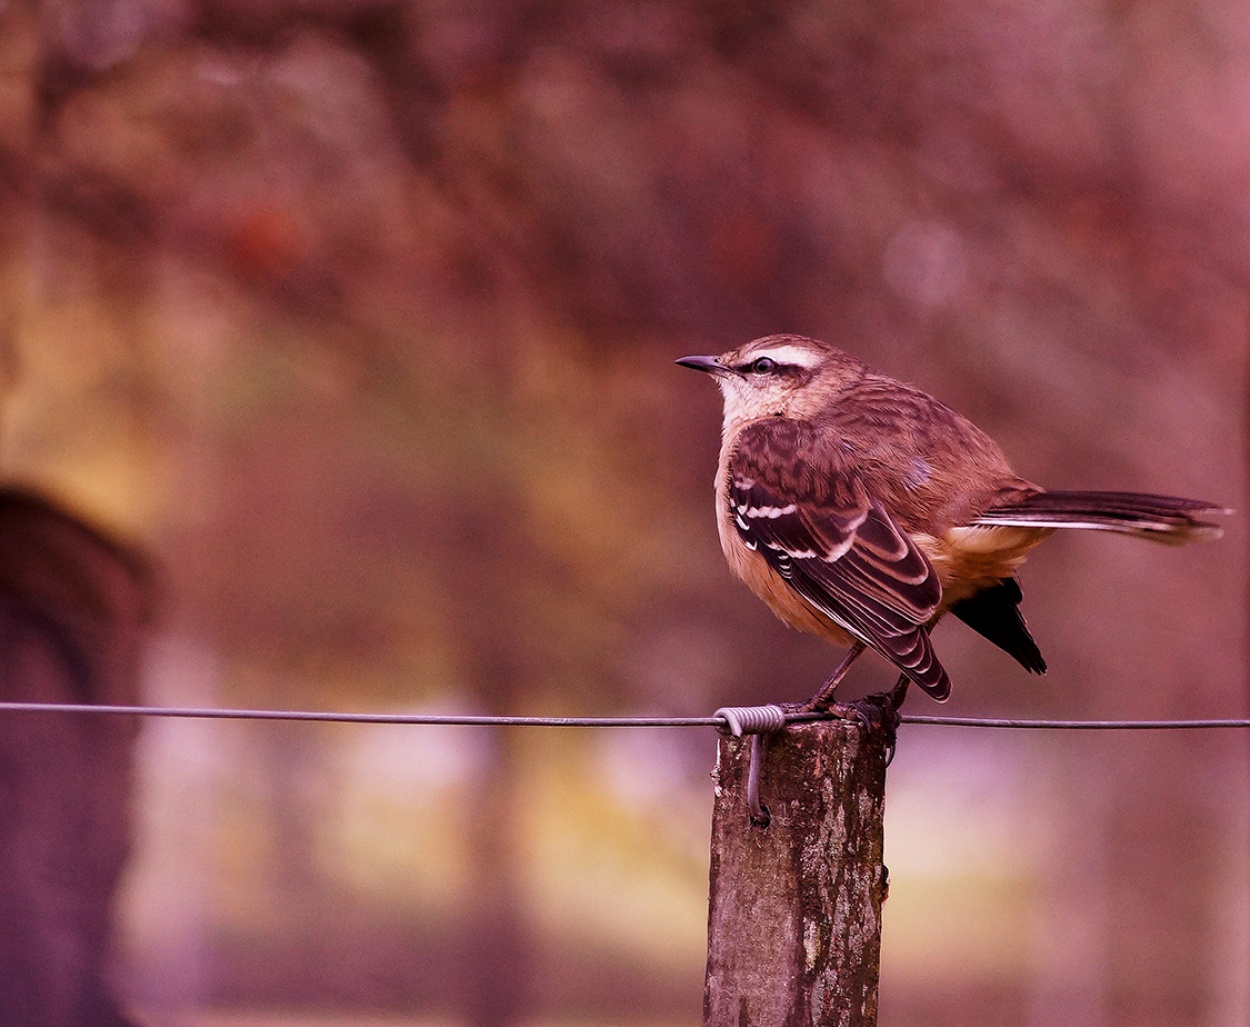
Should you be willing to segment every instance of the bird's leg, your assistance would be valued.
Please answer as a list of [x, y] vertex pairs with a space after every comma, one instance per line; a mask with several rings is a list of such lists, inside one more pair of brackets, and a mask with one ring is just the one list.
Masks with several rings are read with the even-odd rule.
[[899, 681], [886, 697], [888, 706], [896, 715], [906, 697], [910, 683], [910, 679], [905, 675], [900, 675]]
[[834, 704], [836, 708], [854, 712], [855, 718], [861, 720], [871, 727], [882, 727], [892, 736], [901, 721], [899, 711], [908, 691], [910, 680], [906, 675], [900, 675], [898, 682], [889, 692], [874, 693], [845, 704]]
[[801, 707], [808, 712], [822, 712], [828, 710], [833, 701], [837, 687], [856, 659], [862, 654], [866, 647], [864, 642], [855, 641], [841, 661], [830, 676], [816, 693]]
[[825, 686], [807, 703], [800, 706], [783, 703], [783, 708], [790, 713], [827, 713], [836, 718], [860, 722], [868, 732], [881, 731], [885, 732], [886, 766], [892, 762], [896, 741], [896, 732], [901, 720], [899, 711], [908, 691], [910, 679], [903, 674], [890, 692], [875, 693], [847, 703], [834, 702], [832, 693], [838, 682], [854, 659], [863, 651], [864, 646], [858, 645], [849, 652]]

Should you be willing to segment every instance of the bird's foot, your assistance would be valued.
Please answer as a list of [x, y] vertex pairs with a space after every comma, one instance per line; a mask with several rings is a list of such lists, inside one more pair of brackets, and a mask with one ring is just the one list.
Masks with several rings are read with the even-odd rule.
[[899, 713], [896, 693], [876, 693], [848, 702], [819, 701], [815, 698], [805, 703], [797, 704], [792, 703], [780, 704], [787, 715], [804, 714], [824, 714], [830, 718], [851, 721], [860, 724], [868, 736], [882, 731], [887, 753], [887, 765], [893, 758], [896, 742], [896, 732], [902, 718]]
[[895, 730], [901, 721], [893, 693], [876, 693], [848, 702], [808, 702], [799, 704], [791, 703], [780, 704], [787, 715], [802, 714], [824, 714], [833, 719], [851, 720], [861, 723], [867, 730]]

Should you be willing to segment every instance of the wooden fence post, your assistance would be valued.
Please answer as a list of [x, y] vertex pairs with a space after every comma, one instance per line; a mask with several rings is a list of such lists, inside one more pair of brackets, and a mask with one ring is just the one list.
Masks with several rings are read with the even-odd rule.
[[720, 737], [712, 831], [708, 957], [704, 1003], [704, 1027], [873, 1027], [877, 1022], [881, 909], [886, 889], [886, 872], [882, 861], [885, 764], [884, 731], [865, 732], [859, 725], [836, 721], [797, 723], [766, 737], [760, 795], [771, 817], [766, 827], [752, 822], [746, 793], [752, 739]]

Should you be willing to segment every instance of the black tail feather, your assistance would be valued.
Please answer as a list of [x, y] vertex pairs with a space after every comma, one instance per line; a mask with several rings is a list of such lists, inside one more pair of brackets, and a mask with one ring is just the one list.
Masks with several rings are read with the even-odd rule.
[[1200, 519], [1198, 514], [1222, 514], [1231, 512], [1217, 505], [1194, 499], [1144, 493], [1060, 490], [1042, 492], [1009, 501], [990, 508], [976, 519], [976, 523], [987, 525], [1010, 525], [1059, 528], [1066, 527], [1114, 531], [1169, 544], [1183, 544], [1187, 542], [1221, 537], [1223, 529], [1220, 525]]
[[950, 611], [967, 625], [1017, 660], [1026, 670], [1036, 674], [1046, 673], [1046, 663], [1019, 609], [1022, 596], [1020, 586], [1015, 578], [1009, 578], [952, 605]]

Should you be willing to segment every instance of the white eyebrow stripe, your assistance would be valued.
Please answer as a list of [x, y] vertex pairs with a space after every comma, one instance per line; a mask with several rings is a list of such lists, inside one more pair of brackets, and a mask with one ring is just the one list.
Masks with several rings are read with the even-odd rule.
[[820, 355], [811, 349], [792, 345], [779, 345], [755, 351], [751, 355], [751, 359], [757, 359], [762, 356], [768, 356], [781, 364], [797, 366], [810, 369], [820, 362]]

